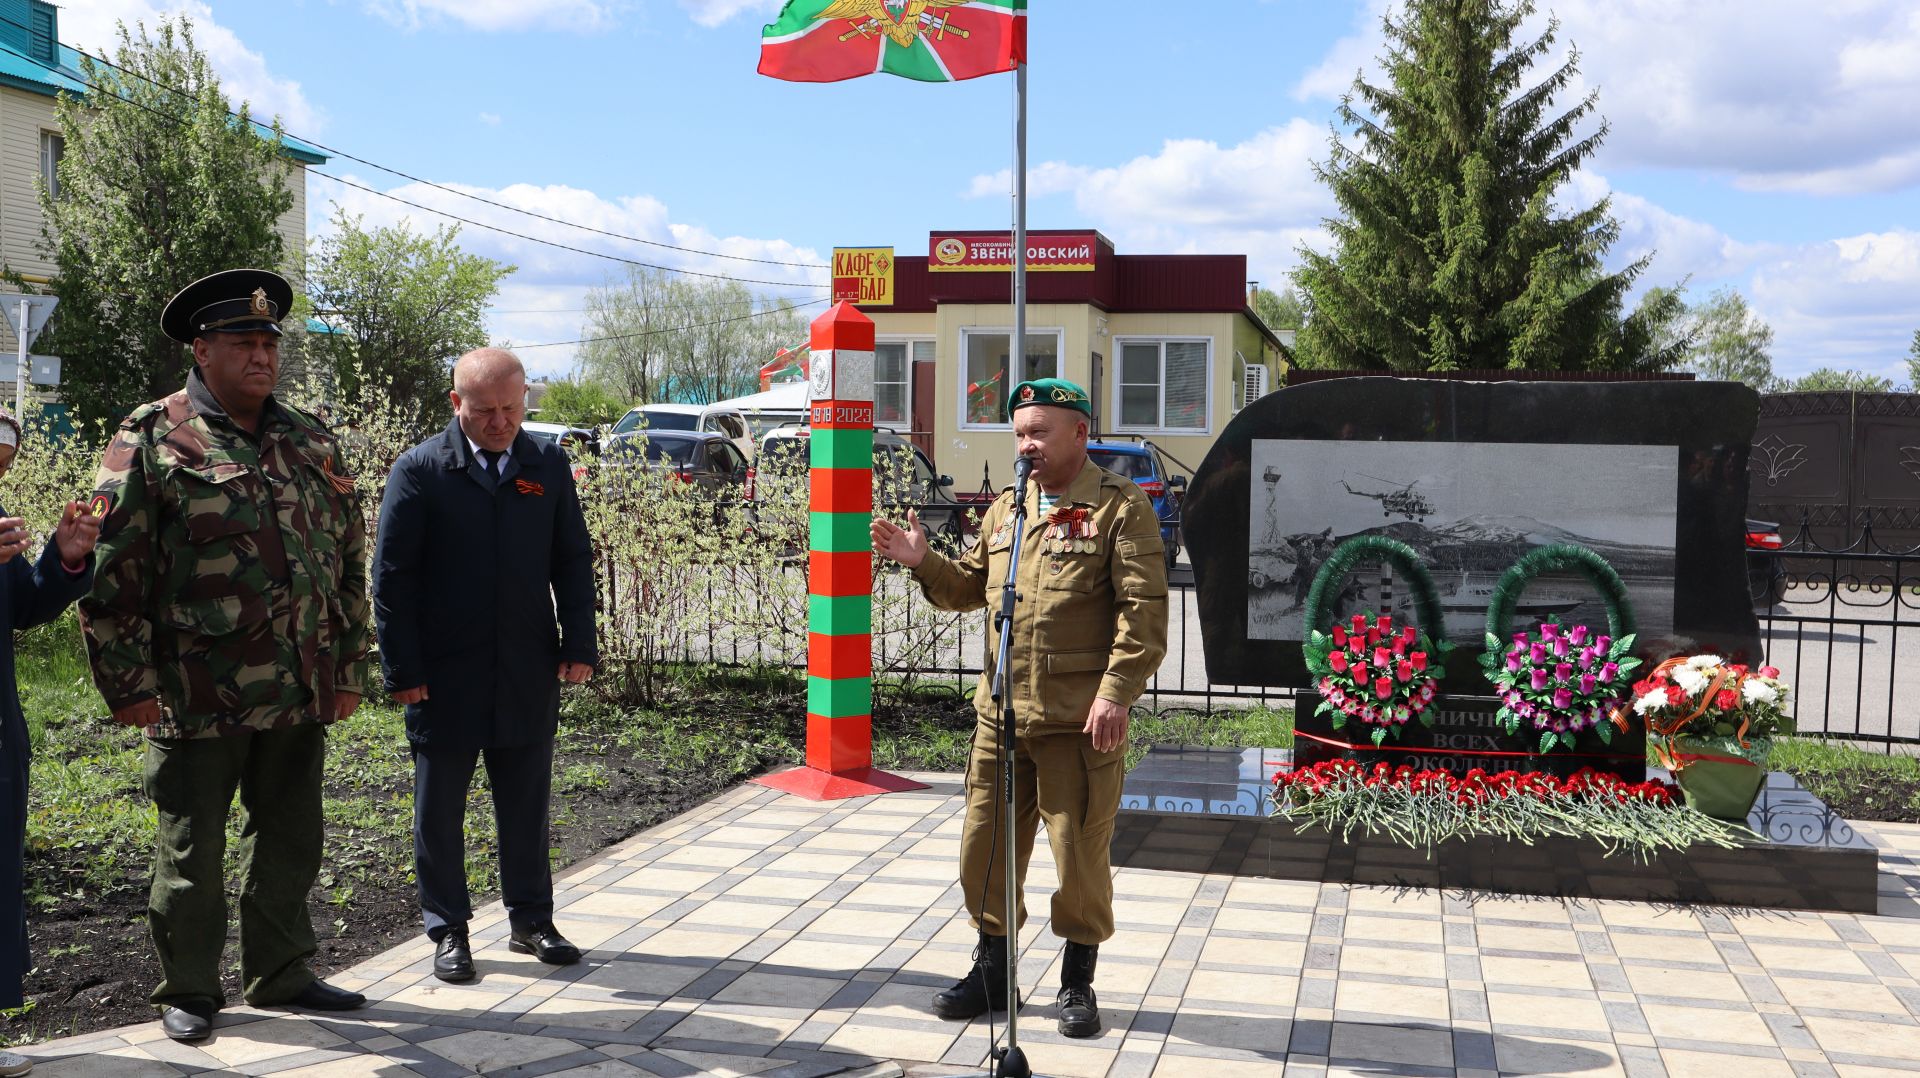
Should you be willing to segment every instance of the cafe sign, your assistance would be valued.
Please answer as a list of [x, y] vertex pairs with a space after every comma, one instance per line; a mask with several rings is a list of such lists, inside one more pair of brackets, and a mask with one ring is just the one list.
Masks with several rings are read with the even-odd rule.
[[848, 302], [857, 305], [891, 306], [894, 302], [894, 252], [892, 247], [876, 248], [835, 248], [833, 252], [831, 303]]
[[[1003, 272], [1011, 270], [1013, 245], [1007, 234], [932, 233], [927, 267], [933, 272]], [[1026, 265], [1029, 271], [1090, 271], [1094, 269], [1098, 238], [1094, 232], [1028, 236]]]

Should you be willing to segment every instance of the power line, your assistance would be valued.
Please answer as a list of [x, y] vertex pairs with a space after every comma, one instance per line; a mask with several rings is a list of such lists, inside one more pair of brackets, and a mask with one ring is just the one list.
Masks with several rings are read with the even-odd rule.
[[[304, 171], [404, 205], [476, 227], [579, 254], [667, 272], [742, 283], [793, 286], [796, 282], [749, 279], [642, 262], [602, 252], [597, 252], [487, 224], [405, 199], [392, 194], [309, 167]], [[427, 181], [306, 139], [299, 140], [335, 154], [432, 187], [543, 220], [625, 240], [657, 246], [700, 256], [810, 269], [816, 271], [828, 269], [823, 266], [752, 258], [697, 250], [604, 231], [490, 200]], [[192, 97], [184, 91], [127, 71], [103, 57], [98, 57], [63, 42], [57, 43], [118, 72], [183, 97]], [[185, 126], [184, 120], [138, 102], [127, 102], [179, 126]], [[111, 93], [107, 89], [78, 76], [67, 74], [69, 78], [96, 92]], [[6, 43], [0, 43], [1, 49], [37, 64], [42, 62]], [[0, 16], [0, 21], [18, 27], [27, 28], [15, 20]]]
[[565, 341], [512, 346], [514, 351], [536, 348], [564, 346], [641, 338], [715, 326], [786, 313], [822, 303], [825, 299], [817, 299], [782, 308], [763, 310], [749, 314], [692, 325], [667, 327], [659, 329]]
[[[583, 255], [605, 259], [637, 267], [746, 284], [795, 287], [793, 281], [741, 278], [728, 275], [659, 265], [577, 247], [464, 217], [460, 215], [416, 202], [310, 167], [307, 172], [415, 209], [436, 214], [464, 224]], [[824, 291], [827, 286], [811, 286]]]

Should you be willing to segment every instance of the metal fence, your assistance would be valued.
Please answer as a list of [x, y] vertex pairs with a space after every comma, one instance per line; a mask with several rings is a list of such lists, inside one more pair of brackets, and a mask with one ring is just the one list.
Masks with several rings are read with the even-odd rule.
[[[1920, 647], [1920, 547], [1887, 547], [1877, 540], [1870, 522], [1846, 548], [1828, 548], [1817, 542], [1813, 526], [1803, 522], [1781, 550], [1748, 554], [1765, 657], [1795, 688], [1795, 714], [1800, 732], [1875, 745], [1889, 752], [1920, 744], [1920, 672], [1901, 662], [1900, 646]], [[966, 682], [981, 672], [986, 612], [946, 613], [928, 607], [904, 572], [876, 572], [874, 643], [876, 675]], [[1156, 709], [1182, 708], [1200, 710], [1289, 703], [1291, 687], [1217, 684], [1207, 678], [1196, 594], [1184, 565], [1170, 584], [1169, 649], [1142, 702]], [[696, 663], [805, 665], [805, 625], [773, 630], [706, 624], [685, 634], [682, 658]], [[805, 564], [798, 559], [788, 568], [785, 595], [804, 604]], [[688, 614], [718, 604], [691, 602]]]
[[1910, 647], [1920, 644], [1920, 546], [1888, 545], [1877, 539], [1871, 519], [1864, 520], [1853, 542], [1839, 548], [1822, 545], [1815, 536], [1816, 523], [1804, 516], [1791, 538], [1777, 553], [1750, 553], [1750, 571], [1767, 659], [1796, 687], [1794, 711], [1800, 731], [1882, 746], [1891, 753], [1898, 746], [1920, 745], [1920, 676], [1900, 660], [1903, 636]]

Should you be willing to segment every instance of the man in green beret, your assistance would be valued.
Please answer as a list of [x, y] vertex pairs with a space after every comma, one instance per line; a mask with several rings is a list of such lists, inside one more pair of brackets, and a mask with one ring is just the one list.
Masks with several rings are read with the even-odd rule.
[[[1019, 566], [1010, 568], [1014, 490], [1004, 491], [982, 518], [983, 541], [955, 559], [931, 550], [915, 513], [904, 528], [876, 517], [871, 527], [873, 551], [911, 568], [930, 603], [947, 610], [977, 610], [996, 602], [1011, 570], [1022, 598], [1015, 611], [1007, 681], [1015, 717], [1016, 856], [1023, 881], [1038, 820], [1046, 825], [1060, 880], [1051, 908], [1051, 930], [1066, 941], [1057, 1002], [1059, 1031], [1069, 1037], [1095, 1037], [1102, 1027], [1093, 986], [1098, 946], [1114, 931], [1109, 845], [1121, 792], [1129, 713], [1166, 651], [1168, 615], [1166, 570], [1159, 521], [1138, 484], [1092, 464], [1087, 452], [1091, 415], [1086, 391], [1062, 378], [1023, 381], [1011, 394], [1010, 409], [1017, 452], [1034, 460]], [[996, 847], [1000, 720], [991, 695], [1000, 640], [989, 617], [983, 671], [975, 696], [977, 721], [969, 770], [959, 873], [971, 921], [980, 934], [972, 970], [932, 1001], [936, 1015], [963, 1020], [1006, 1006], [1007, 934], [1025, 921], [1024, 902], [1010, 927]]]
[[99, 468], [90, 510], [102, 520], [95, 585], [80, 609], [93, 678], [115, 721], [145, 733], [144, 787], [158, 813], [148, 918], [163, 977], [152, 994], [166, 1035], [183, 1043], [205, 1040], [224, 1001], [220, 960], [228, 926], [223, 856], [230, 807], [237, 790], [242, 810], [239, 956], [242, 994], [248, 1004], [342, 1011], [364, 1004], [363, 996], [320, 982], [309, 965], [317, 950], [307, 899], [323, 857], [322, 776], [326, 726], [353, 714], [364, 690], [370, 634], [364, 517], [336, 439], [324, 422], [276, 398], [281, 320], [293, 300], [290, 284], [272, 271], [239, 268], [202, 278], [178, 292], [162, 314], [161, 330], [193, 353], [184, 388], [137, 409], [122, 422]]

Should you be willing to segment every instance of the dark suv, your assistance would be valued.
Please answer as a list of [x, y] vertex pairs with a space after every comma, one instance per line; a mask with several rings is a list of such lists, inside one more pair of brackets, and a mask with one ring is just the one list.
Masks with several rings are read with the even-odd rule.
[[1181, 547], [1181, 512], [1187, 481], [1185, 476], [1173, 473], [1168, 458], [1159, 448], [1146, 441], [1095, 441], [1088, 442], [1088, 453], [1094, 463], [1117, 474], [1134, 480], [1148, 496], [1160, 521], [1168, 569], [1173, 569]]
[[[970, 507], [956, 500], [952, 490], [954, 479], [936, 472], [930, 459], [916, 446], [896, 432], [880, 427], [874, 431], [873, 466], [880, 489], [876, 491], [876, 510], [897, 509], [903, 517], [906, 507], [915, 509], [931, 540], [948, 553], [963, 549], [967, 536], [977, 530], [977, 519], [969, 515]], [[810, 428], [796, 424], [780, 426], [764, 435], [753, 468], [749, 470], [746, 497], [752, 502], [766, 479], [777, 476], [783, 481], [804, 483], [809, 464]]]

